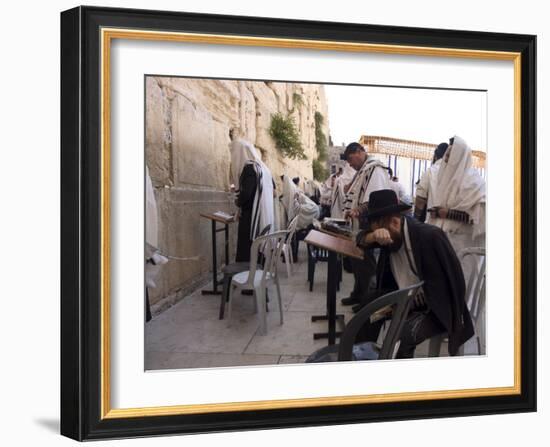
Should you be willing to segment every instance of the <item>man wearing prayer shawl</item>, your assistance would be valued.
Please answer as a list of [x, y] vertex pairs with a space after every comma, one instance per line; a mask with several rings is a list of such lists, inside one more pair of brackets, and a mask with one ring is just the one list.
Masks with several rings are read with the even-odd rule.
[[344, 210], [346, 198], [345, 187], [350, 184], [355, 174], [354, 170], [347, 162], [342, 171], [330, 179], [333, 185], [332, 189], [331, 204], [331, 217], [340, 219], [344, 218]]
[[326, 217], [331, 217], [331, 211], [332, 195], [335, 181], [337, 174], [333, 174], [321, 184], [320, 189], [319, 205], [321, 206], [319, 220], [321, 220]]
[[[345, 217], [352, 218], [352, 228], [356, 230], [364, 224], [364, 220], [360, 223], [368, 209], [369, 196], [372, 192], [390, 188], [388, 172], [386, 167], [374, 157], [368, 155], [363, 146], [355, 142], [348, 145], [345, 150], [343, 156], [349, 164], [356, 172], [350, 184], [344, 188], [346, 192]], [[369, 286], [375, 274], [376, 262], [373, 251], [368, 249], [364, 260], [350, 259], [351, 268], [354, 275], [354, 287], [349, 297], [341, 299], [342, 305], [350, 305], [355, 304], [354, 310], [356, 311], [370, 302], [373, 298], [369, 293]]]
[[296, 216], [298, 216], [297, 226], [297, 230], [304, 229], [310, 226], [319, 215], [319, 206], [316, 204], [295, 186], [288, 176], [283, 175], [282, 180], [283, 184], [281, 202], [286, 213], [287, 219], [287, 225]]
[[[445, 232], [456, 252], [468, 247], [485, 247], [485, 218], [486, 190], [485, 181], [472, 166], [472, 153], [470, 148], [462, 138], [455, 135], [446, 151], [436, 175], [432, 175], [427, 193], [428, 222], [439, 227]], [[467, 282], [474, 269], [476, 260], [472, 257], [468, 257], [463, 260], [462, 268]]]
[[[432, 164], [425, 172], [422, 176], [417, 185], [416, 192], [415, 205], [414, 214], [416, 218], [422, 222], [426, 222], [426, 208], [433, 206], [432, 199], [434, 198], [429, 195], [429, 189], [435, 189], [437, 174], [441, 165], [443, 157], [448, 147], [447, 143], [443, 142], [438, 145], [434, 152]], [[429, 201], [429, 206], [427, 205]]]
[[296, 232], [294, 238], [291, 242], [292, 246], [292, 255], [295, 262], [298, 260], [298, 244], [306, 235], [314, 220], [318, 218], [320, 213], [319, 206], [298, 189], [288, 176], [283, 175], [282, 180], [283, 184], [282, 189], [281, 203], [287, 217], [287, 225], [297, 216]]
[[271, 225], [272, 231], [274, 227], [274, 216], [273, 193], [274, 184], [271, 173], [260, 157], [255, 147], [250, 143], [241, 139], [235, 139], [230, 143], [231, 161], [231, 170], [232, 182], [238, 186], [236, 204], [239, 209], [238, 231], [236, 257], [236, 262], [250, 262], [250, 249], [253, 241], [267, 225]]
[[152, 318], [148, 293], [148, 289], [157, 287], [155, 281], [160, 271], [162, 265], [168, 262], [168, 258], [160, 254], [158, 247], [158, 216], [157, 205], [153, 187], [147, 166], [146, 164], [145, 187], [146, 204], [145, 239], [145, 293], [146, 297], [145, 310], [145, 318], [146, 322], [150, 321]]
[[346, 192], [345, 215], [351, 217], [353, 226], [356, 230], [359, 225], [358, 220], [362, 214], [366, 213], [368, 206], [368, 202], [370, 193], [382, 189], [387, 189], [390, 187], [387, 169], [381, 161], [372, 156], [368, 155], [363, 146], [355, 142], [349, 144], [346, 148], [344, 155], [345, 159], [356, 172]]

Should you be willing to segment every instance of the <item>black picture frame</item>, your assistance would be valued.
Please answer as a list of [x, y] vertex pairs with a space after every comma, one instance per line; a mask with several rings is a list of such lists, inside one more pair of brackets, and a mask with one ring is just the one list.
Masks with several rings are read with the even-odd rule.
[[[294, 20], [92, 7], [78, 7], [61, 13], [61, 322], [61, 434], [77, 440], [151, 436], [157, 435], [306, 426], [536, 411], [536, 36], [526, 35]], [[310, 407], [155, 416], [102, 418], [101, 347], [101, 233], [102, 207], [100, 143], [101, 134], [100, 31], [103, 27], [198, 33], [383, 44], [521, 53], [521, 315], [520, 393], [512, 395]]]

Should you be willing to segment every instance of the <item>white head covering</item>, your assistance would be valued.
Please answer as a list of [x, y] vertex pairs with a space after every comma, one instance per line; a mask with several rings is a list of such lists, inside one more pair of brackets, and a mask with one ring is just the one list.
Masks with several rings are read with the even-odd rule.
[[263, 162], [260, 157], [255, 147], [250, 143], [241, 139], [236, 139], [230, 143], [231, 161], [231, 173], [232, 183], [239, 189], [239, 181], [242, 171], [247, 164], [253, 164], [258, 174], [259, 183], [257, 188], [252, 212], [251, 239], [255, 239], [266, 225], [271, 225], [271, 232], [274, 231], [273, 183], [271, 172]]
[[485, 215], [486, 189], [484, 180], [472, 167], [472, 150], [461, 137], [455, 135], [453, 143], [447, 150], [440, 165], [435, 187], [431, 192], [433, 196], [433, 205], [461, 211], [468, 213], [474, 224], [473, 238], [485, 232]]
[[256, 149], [251, 143], [241, 139], [235, 139], [229, 145], [231, 157], [231, 181], [238, 189], [240, 176], [246, 164], [248, 164], [253, 161], [259, 164], [263, 168], [269, 171], [267, 167], [263, 162]]

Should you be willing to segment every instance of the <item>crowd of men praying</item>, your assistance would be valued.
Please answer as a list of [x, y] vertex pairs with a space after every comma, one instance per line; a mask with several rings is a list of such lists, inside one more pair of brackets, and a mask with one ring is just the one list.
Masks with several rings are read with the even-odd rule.
[[[417, 345], [438, 334], [447, 333], [449, 355], [457, 355], [461, 346], [475, 333], [464, 293], [468, 276], [475, 270], [472, 265], [458, 259], [457, 252], [468, 247], [485, 248], [485, 212], [486, 194], [485, 181], [472, 166], [472, 150], [462, 138], [455, 136], [446, 143], [441, 143], [435, 150], [431, 166], [423, 175], [417, 184], [414, 204], [390, 169], [358, 143], [348, 144], [341, 157], [347, 164], [318, 187], [311, 181], [299, 189], [299, 179], [282, 175], [282, 190], [278, 191], [270, 170], [251, 143], [237, 138], [231, 142], [231, 174], [238, 210], [238, 235], [236, 261], [250, 261], [250, 249], [252, 242], [267, 225], [273, 231], [284, 229], [297, 216], [297, 232], [308, 233], [315, 221], [328, 217], [348, 221], [358, 246], [364, 250], [364, 259], [347, 259], [345, 263], [354, 275], [354, 286], [350, 296], [342, 299], [342, 305], [352, 305], [355, 312], [383, 294], [424, 281], [403, 328], [397, 358], [413, 357]], [[365, 325], [356, 341], [377, 341], [382, 321]]]
[[[305, 182], [300, 189], [300, 179], [282, 175], [279, 191], [270, 171], [251, 142], [235, 137], [230, 144], [231, 164], [230, 174], [237, 212], [234, 219], [238, 222], [236, 262], [250, 262], [252, 241], [265, 231], [285, 230], [295, 218], [295, 235], [292, 244], [292, 255], [296, 262], [298, 254], [298, 241], [306, 236], [315, 222], [328, 218], [346, 221], [364, 255], [362, 259], [344, 258], [344, 267], [353, 274], [354, 284], [351, 295], [340, 300], [344, 306], [351, 306], [355, 313], [382, 295], [423, 282], [402, 330], [397, 358], [413, 357], [417, 345], [438, 334], [448, 334], [448, 353], [455, 356], [463, 344], [475, 334], [467, 303], [466, 284], [477, 271], [473, 258], [458, 258], [457, 253], [468, 248], [485, 249], [485, 218], [486, 188], [484, 180], [472, 166], [472, 150], [462, 138], [455, 136], [446, 143], [440, 143], [434, 152], [431, 166], [418, 181], [413, 202], [391, 170], [358, 143], [348, 144], [341, 156], [346, 164], [319, 186], [313, 181]], [[146, 282], [147, 288], [155, 286], [154, 279], [160, 266], [168, 260], [157, 251], [158, 227], [153, 189], [147, 172], [146, 179]], [[382, 320], [364, 325], [356, 341], [377, 341], [382, 325]], [[146, 304], [146, 321], [151, 319], [148, 298]]]

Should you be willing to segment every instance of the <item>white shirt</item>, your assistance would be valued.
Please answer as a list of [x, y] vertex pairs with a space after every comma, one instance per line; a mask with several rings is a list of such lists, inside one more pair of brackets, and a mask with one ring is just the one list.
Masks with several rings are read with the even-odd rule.
[[[409, 237], [407, 221], [405, 219], [403, 227], [403, 242], [400, 249], [390, 254], [390, 262], [392, 273], [396, 282], [400, 289], [402, 289], [418, 283], [420, 281], [417, 275], [414, 273], [412, 268], [417, 271]], [[409, 257], [406, 255], [408, 250]], [[410, 256], [410, 264], [409, 262], [409, 258]]]
[[389, 183], [390, 184], [390, 188], [394, 190], [400, 201], [408, 203], [411, 203], [411, 200], [407, 193], [406, 194], [405, 188], [400, 182], [391, 180]]
[[435, 167], [435, 164], [425, 171], [416, 187], [416, 196], [423, 197], [421, 198], [427, 199], [429, 195], [429, 190], [430, 186], [431, 178], [433, 174], [434, 170], [437, 170], [439, 166]]

